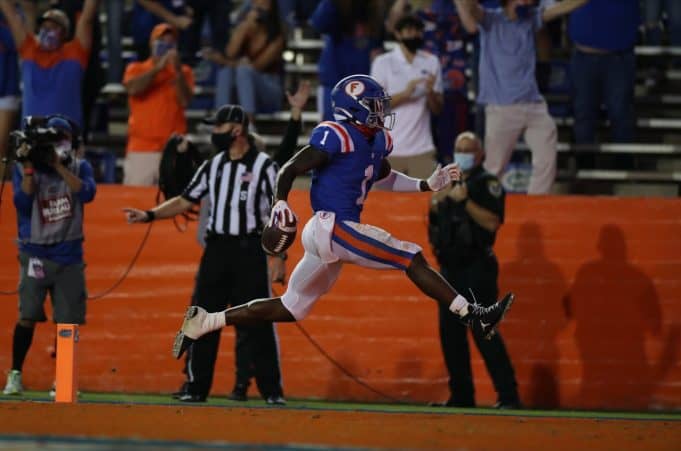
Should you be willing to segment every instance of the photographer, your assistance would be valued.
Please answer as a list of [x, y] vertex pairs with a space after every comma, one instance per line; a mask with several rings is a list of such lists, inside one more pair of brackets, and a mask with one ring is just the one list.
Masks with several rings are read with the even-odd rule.
[[14, 202], [18, 218], [18, 236], [20, 271], [19, 288], [19, 318], [14, 330], [12, 367], [3, 394], [20, 394], [23, 390], [21, 379], [22, 366], [31, 344], [36, 322], [46, 321], [43, 305], [48, 291], [52, 301], [54, 323], [84, 324], [85, 320], [87, 292], [85, 287], [83, 253], [83, 206], [94, 199], [96, 188], [92, 169], [88, 162], [77, 158], [75, 154], [75, 148], [77, 132], [75, 124], [63, 117], [51, 116], [41, 125], [34, 125], [34, 118], [28, 118], [16, 151], [18, 161], [13, 174]]

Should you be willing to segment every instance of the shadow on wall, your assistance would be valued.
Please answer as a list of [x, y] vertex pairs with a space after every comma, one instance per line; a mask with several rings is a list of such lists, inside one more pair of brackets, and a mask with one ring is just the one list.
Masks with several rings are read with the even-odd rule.
[[[678, 359], [679, 326], [675, 325], [668, 331], [663, 341], [662, 320], [658, 295], [650, 278], [628, 261], [626, 240], [622, 231], [617, 225], [605, 225], [601, 229], [598, 241], [599, 259], [585, 263], [577, 272], [574, 283], [565, 299], [565, 311], [569, 319], [576, 321], [575, 340], [581, 358], [582, 370], [579, 404], [586, 407], [597, 408], [648, 407], [655, 388]], [[652, 335], [664, 343], [661, 354], [655, 358], [649, 358], [646, 353], [645, 340]]]
[[[519, 377], [521, 401], [529, 407], [546, 408], [554, 408], [560, 405], [560, 385], [558, 381], [558, 368], [561, 357], [557, 343], [558, 334], [563, 330], [567, 322], [561, 303], [567, 288], [567, 282], [559, 267], [548, 259], [545, 252], [543, 235], [540, 226], [534, 222], [527, 222], [520, 226], [517, 241], [517, 254], [514, 260], [503, 265], [500, 270], [500, 278], [514, 281], [514, 291], [519, 301], [511, 318], [518, 321], [510, 321], [502, 327], [510, 331], [514, 328], [523, 328], [508, 335], [523, 336], [522, 361], [529, 362], [530, 368], [523, 371], [530, 371], [527, 379]], [[513, 359], [518, 374], [522, 363]], [[535, 295], [529, 290], [541, 290], [541, 295]]]

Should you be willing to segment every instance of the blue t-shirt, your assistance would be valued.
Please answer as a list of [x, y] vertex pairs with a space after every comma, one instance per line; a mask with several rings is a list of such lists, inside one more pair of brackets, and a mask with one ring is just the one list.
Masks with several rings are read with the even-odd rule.
[[313, 171], [310, 192], [311, 204], [314, 211], [327, 211], [334, 212], [338, 221], [348, 220], [358, 222], [368, 192], [379, 174], [383, 159], [389, 155], [392, 150], [392, 139], [388, 132], [383, 130], [378, 132], [371, 142], [355, 127], [344, 122], [323, 121], [311, 133], [309, 144], [317, 149], [328, 153], [329, 161], [327, 165]]
[[520, 103], [534, 103], [543, 101], [536, 82], [535, 75], [536, 52], [535, 47], [535, 33], [543, 24], [541, 8], [531, 8], [527, 17], [510, 20], [501, 9], [485, 9], [483, 21], [478, 25], [480, 36], [479, 83], [480, 87], [477, 102], [481, 104], [500, 105], [508, 105]]
[[19, 86], [18, 54], [15, 45], [14, 40], [2, 14], [0, 14], [0, 97], [12, 96], [16, 96], [20, 95]]
[[370, 74], [371, 64], [371, 52], [376, 49], [382, 49], [383, 41], [374, 37], [369, 33], [366, 26], [357, 25], [352, 34], [344, 34], [340, 28], [339, 13], [332, 0], [321, 0], [310, 19], [310, 23], [318, 33], [323, 34], [324, 44], [319, 60], [319, 77], [321, 85], [332, 87], [344, 77], [354, 74]]
[[636, 42], [638, 34], [638, 28], [641, 22], [639, 0], [592, 0], [571, 13], [569, 23], [569, 36], [577, 44], [598, 49], [614, 52], [632, 50]]

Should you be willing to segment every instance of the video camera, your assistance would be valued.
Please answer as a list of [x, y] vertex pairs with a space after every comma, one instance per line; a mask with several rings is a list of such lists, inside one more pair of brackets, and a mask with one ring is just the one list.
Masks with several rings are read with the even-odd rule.
[[71, 141], [71, 149], [76, 149], [79, 145], [79, 139], [78, 126], [69, 118], [59, 115], [49, 116], [26, 116], [22, 122], [22, 129], [10, 132], [10, 145], [15, 153], [17, 161], [21, 162], [27, 160], [36, 165], [48, 165], [53, 157], [54, 152], [57, 151], [62, 161], [67, 162], [71, 157], [71, 152], [65, 153], [59, 152], [56, 145], [68, 137]]

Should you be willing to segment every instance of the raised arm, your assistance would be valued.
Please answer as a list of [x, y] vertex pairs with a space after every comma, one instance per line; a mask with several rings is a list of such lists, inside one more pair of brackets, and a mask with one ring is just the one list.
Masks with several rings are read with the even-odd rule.
[[587, 3], [590, 0], [563, 0], [543, 10], [542, 19], [544, 22], [548, 22], [568, 14]]
[[477, 32], [477, 28], [484, 18], [484, 9], [478, 4], [477, 0], [454, 0], [458, 12], [465, 30], [472, 34]]
[[153, 0], [136, 0], [141, 6], [167, 23], [181, 30], [187, 29], [192, 24], [192, 18], [187, 15], [176, 15], [171, 11], [165, 8], [161, 2]]
[[75, 36], [80, 42], [85, 49], [90, 49], [92, 45], [92, 33], [93, 27], [100, 1], [101, 0], [85, 0], [81, 14], [76, 25]]
[[15, 8], [14, 5], [14, 1], [6, 0], [0, 0], [0, 10], [5, 18], [17, 48], [20, 47], [29, 32]]

